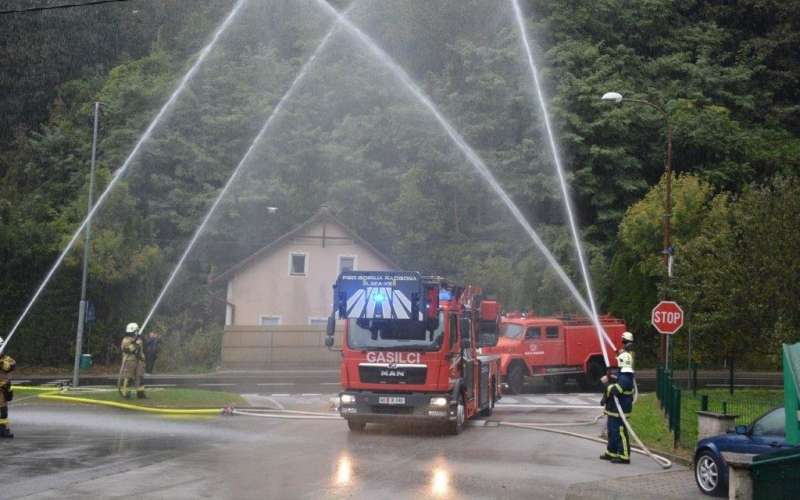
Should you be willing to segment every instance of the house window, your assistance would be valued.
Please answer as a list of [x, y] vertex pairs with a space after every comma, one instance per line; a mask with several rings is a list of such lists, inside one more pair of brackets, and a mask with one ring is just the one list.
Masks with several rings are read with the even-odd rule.
[[355, 266], [356, 256], [339, 256], [339, 272], [351, 271], [355, 270]]
[[281, 320], [280, 316], [268, 315], [259, 315], [259, 325], [263, 326], [274, 325], [280, 325], [280, 320]]
[[293, 276], [307, 276], [307, 253], [293, 252], [290, 253], [289, 266], [289, 274]]
[[324, 317], [309, 317], [308, 320], [309, 325], [315, 326], [324, 325], [322, 326], [327, 325], [328, 318]]

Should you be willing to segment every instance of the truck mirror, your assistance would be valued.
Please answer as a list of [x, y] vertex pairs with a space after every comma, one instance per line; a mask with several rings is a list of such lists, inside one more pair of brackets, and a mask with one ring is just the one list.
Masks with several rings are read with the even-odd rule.
[[334, 335], [335, 331], [336, 322], [335, 317], [332, 315], [327, 318], [326, 333], [327, 337], [332, 339]]
[[334, 343], [334, 337], [332, 336], [326, 336], [325, 339], [325, 344], [327, 348], [329, 348], [333, 347]]

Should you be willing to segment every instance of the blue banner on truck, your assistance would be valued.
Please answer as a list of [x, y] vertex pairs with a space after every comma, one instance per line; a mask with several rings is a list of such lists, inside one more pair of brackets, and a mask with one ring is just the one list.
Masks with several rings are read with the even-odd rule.
[[424, 309], [421, 277], [418, 272], [368, 271], [348, 271], [340, 274], [335, 285], [336, 308], [340, 319], [413, 319], [422, 320], [422, 313]]

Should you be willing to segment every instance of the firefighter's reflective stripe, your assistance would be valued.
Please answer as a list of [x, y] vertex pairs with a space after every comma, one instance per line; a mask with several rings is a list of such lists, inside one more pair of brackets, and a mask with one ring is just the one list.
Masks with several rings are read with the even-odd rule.
[[627, 430], [624, 423], [619, 427], [620, 442], [621, 446], [621, 452], [618, 457], [625, 460], [630, 460], [630, 447], [627, 434]]
[[8, 425], [10, 422], [11, 421], [7, 418], [2, 418], [4, 419], [0, 419], [0, 425]]

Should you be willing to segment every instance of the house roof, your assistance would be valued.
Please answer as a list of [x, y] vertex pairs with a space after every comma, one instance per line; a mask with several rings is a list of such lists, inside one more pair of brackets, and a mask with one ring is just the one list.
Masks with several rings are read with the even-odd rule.
[[215, 276], [209, 277], [209, 284], [213, 285], [228, 281], [241, 271], [278, 248], [284, 243], [295, 237], [301, 236], [308, 229], [319, 223], [330, 223], [338, 225], [353, 241], [369, 250], [393, 267], [399, 269], [398, 265], [391, 259], [386, 256], [367, 241], [362, 238], [338, 219], [329, 207], [323, 205], [313, 216], [301, 224], [260, 249], [234, 266]]

